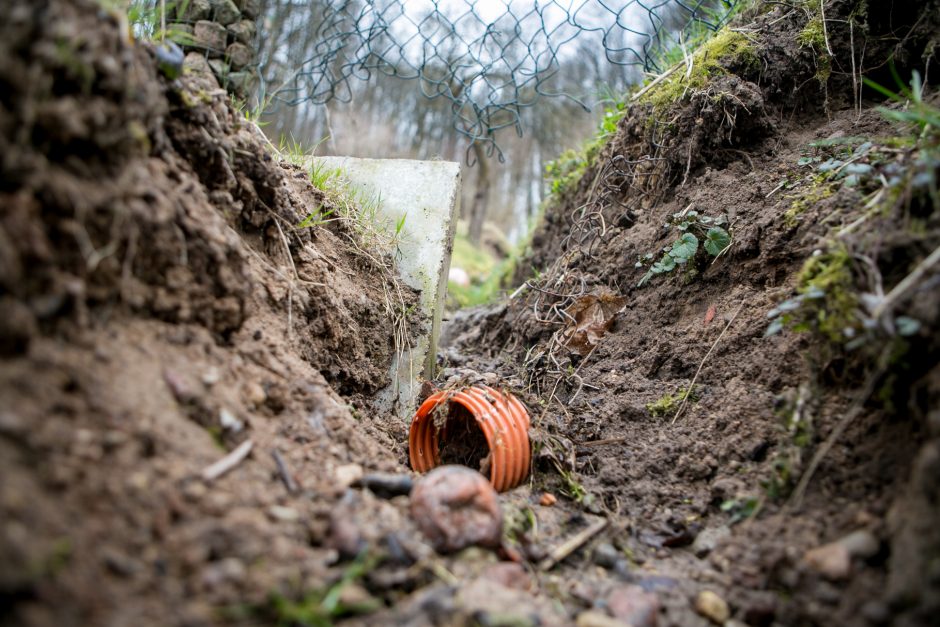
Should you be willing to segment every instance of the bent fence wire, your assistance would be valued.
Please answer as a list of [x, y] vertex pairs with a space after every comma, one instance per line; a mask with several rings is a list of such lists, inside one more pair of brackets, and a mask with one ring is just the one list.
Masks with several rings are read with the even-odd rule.
[[552, 90], [552, 79], [574, 55], [589, 55], [620, 66], [632, 66], [643, 72], [658, 74], [674, 53], [722, 26], [729, 18], [739, 0], [626, 0], [618, 3], [601, 0], [338, 0], [309, 3], [306, 18], [314, 31], [307, 59], [283, 59], [284, 51], [273, 50], [266, 66], [278, 69], [265, 86], [270, 102], [295, 105], [307, 102], [322, 104], [331, 100], [348, 101], [353, 97], [353, 80], [369, 81], [376, 73], [411, 81], [428, 98], [450, 100], [455, 131], [472, 142], [484, 142], [489, 153], [497, 149], [496, 134], [507, 127], [523, 133], [521, 110], [532, 106], [542, 97], [575, 97]]

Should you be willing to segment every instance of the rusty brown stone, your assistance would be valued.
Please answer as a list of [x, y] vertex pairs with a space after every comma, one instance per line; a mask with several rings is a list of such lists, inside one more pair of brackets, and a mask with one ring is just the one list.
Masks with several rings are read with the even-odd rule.
[[495, 548], [500, 545], [502, 529], [502, 516], [495, 490], [481, 474], [466, 467], [453, 465], [435, 468], [416, 483], [411, 495], [411, 513], [418, 527], [436, 550], [442, 553], [452, 553], [473, 545]]

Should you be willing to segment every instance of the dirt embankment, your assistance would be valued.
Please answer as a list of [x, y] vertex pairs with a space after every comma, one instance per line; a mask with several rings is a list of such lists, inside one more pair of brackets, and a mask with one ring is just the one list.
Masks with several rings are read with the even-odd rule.
[[[197, 56], [175, 81], [158, 72], [152, 47], [131, 40], [118, 19], [92, 0], [17, 0], [0, 5], [0, 620], [19, 625], [122, 624], [324, 624], [346, 617], [367, 624], [606, 624], [615, 617], [638, 624], [704, 625], [726, 614], [748, 624], [928, 624], [937, 610], [938, 319], [936, 270], [925, 272], [872, 328], [860, 316], [921, 264], [940, 241], [937, 206], [923, 182], [937, 179], [933, 154], [871, 108], [869, 91], [856, 111], [854, 67], [891, 85], [885, 59], [892, 49], [902, 76], [931, 57], [938, 3], [827, 3], [826, 27], [812, 7], [763, 2], [722, 38], [723, 50], [676, 74], [695, 82], [631, 105], [613, 136], [547, 213], [528, 263], [542, 273], [504, 306], [462, 315], [452, 326], [444, 361], [496, 374], [526, 402], [533, 418], [536, 461], [531, 483], [502, 497], [507, 563], [482, 550], [441, 558], [430, 549], [410, 520], [408, 498], [350, 486], [363, 471], [404, 471], [406, 424], [371, 407], [396, 349], [386, 297], [387, 267], [359, 251], [355, 234], [343, 220], [300, 231], [293, 226], [327, 201], [300, 169], [276, 162], [257, 129], [243, 120]], [[604, 531], [546, 572], [536, 566], [602, 517]], [[251, 441], [251, 454], [218, 480], [204, 480], [205, 468]], [[799, 478], [831, 439], [798, 507]], [[765, 338], [769, 313], [775, 316], [788, 329]]]
[[[199, 624], [220, 619], [223, 608], [249, 608], [248, 620], [277, 592], [285, 597], [321, 588], [330, 582], [337, 551], [324, 545], [344, 487], [337, 469], [401, 470], [387, 431], [402, 427], [371, 408], [368, 399], [389, 382], [388, 373], [395, 347], [385, 294], [392, 275], [356, 248], [353, 228], [342, 221], [299, 231], [293, 226], [328, 202], [301, 169], [277, 163], [257, 128], [242, 119], [199, 56], [188, 56], [182, 77], [173, 81], [158, 71], [153, 47], [131, 39], [122, 20], [95, 1], [21, 1], [0, 5], [0, 532], [0, 622], [15, 624]], [[203, 469], [247, 440], [253, 443], [251, 457], [219, 482], [207, 484], [198, 477]], [[368, 534], [401, 528], [398, 511], [374, 500], [361, 508], [377, 521]]]
[[[535, 411], [540, 453], [534, 488], [570, 495], [569, 512], [601, 510], [619, 525], [607, 540], [631, 558], [634, 580], [660, 594], [668, 624], [706, 624], [691, 602], [706, 588], [728, 600], [732, 618], [751, 624], [927, 625], [940, 609], [935, 573], [940, 547], [937, 501], [940, 291], [934, 266], [877, 317], [871, 310], [940, 246], [940, 211], [934, 186], [940, 175], [936, 132], [891, 123], [875, 107], [884, 97], [861, 82], [858, 71], [897, 91], [887, 58], [907, 81], [914, 69], [936, 81], [937, 3], [826, 3], [826, 33], [817, 7], [760, 2], [676, 75], [629, 105], [615, 133], [578, 176], [561, 182], [517, 276], [527, 284], [502, 306], [460, 315], [450, 330], [445, 354], [453, 365], [497, 371], [526, 391], [523, 397]], [[588, 552], [569, 566], [580, 582], [562, 587], [569, 604], [587, 609], [610, 590], [609, 578], [595, 574]], [[604, 302], [624, 306], [612, 320], [602, 311]], [[676, 246], [694, 234], [696, 253]]]

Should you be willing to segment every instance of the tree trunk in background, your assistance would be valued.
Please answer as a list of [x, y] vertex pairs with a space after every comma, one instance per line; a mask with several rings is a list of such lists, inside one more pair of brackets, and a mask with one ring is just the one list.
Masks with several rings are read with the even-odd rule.
[[472, 146], [476, 160], [477, 173], [476, 188], [469, 214], [468, 238], [473, 244], [478, 245], [481, 239], [484, 222], [487, 214], [490, 185], [490, 172], [484, 149], [481, 142], [474, 142]]

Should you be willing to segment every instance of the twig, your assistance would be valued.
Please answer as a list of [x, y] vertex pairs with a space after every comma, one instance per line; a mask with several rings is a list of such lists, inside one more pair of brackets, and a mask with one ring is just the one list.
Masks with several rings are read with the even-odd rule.
[[712, 345], [700, 364], [684, 397], [677, 411], [670, 424], [674, 424], [682, 413], [687, 405], [689, 398], [692, 394], [695, 384], [705, 364], [708, 360], [715, 348], [728, 330], [738, 315], [742, 310], [746, 301], [742, 301], [740, 305], [726, 325], [718, 337]]
[[821, 17], [824, 39], [826, 46], [826, 50], [830, 57], [834, 57], [834, 55], [830, 45], [827, 28], [826, 21], [825, 10], [824, 8], [825, 0], [820, 0], [820, 17]]
[[940, 262], [940, 247], [938, 247], [926, 258], [909, 274], [893, 288], [877, 306], [872, 313], [872, 318], [876, 320], [880, 319], [883, 314], [895, 306], [896, 302], [904, 296], [927, 272], [930, 268]]
[[253, 446], [252, 440], [247, 440], [240, 445], [226, 456], [204, 469], [201, 473], [201, 478], [207, 482], [212, 482], [228, 472], [234, 468], [246, 458], [251, 451]]
[[885, 368], [883, 364], [890, 352], [890, 348], [884, 352], [879, 360], [879, 366], [868, 379], [858, 397], [850, 409], [842, 417], [829, 436], [815, 453], [806, 470], [801, 477], [788, 502], [788, 506], [794, 510], [800, 507], [808, 485], [819, 465], [842, 435], [851, 422], [855, 419], [862, 410], [866, 401], [871, 395], [877, 381], [884, 372]]
[[547, 571], [566, 558], [606, 528], [609, 522], [607, 518], [603, 518], [598, 520], [557, 547], [539, 565], [540, 570]]
[[584, 447], [592, 447], [620, 443], [627, 441], [627, 437], [614, 437], [612, 438], [602, 439], [598, 440], [583, 442], [578, 445]]
[[299, 491], [299, 487], [290, 470], [286, 461], [278, 450], [274, 449], [271, 453], [277, 467], [279, 475], [286, 488], [290, 494], [295, 494]]
[[686, 63], [684, 61], [680, 61], [660, 75], [649, 84], [634, 95], [631, 99], [631, 101], [636, 101], [670, 76], [680, 67]]

